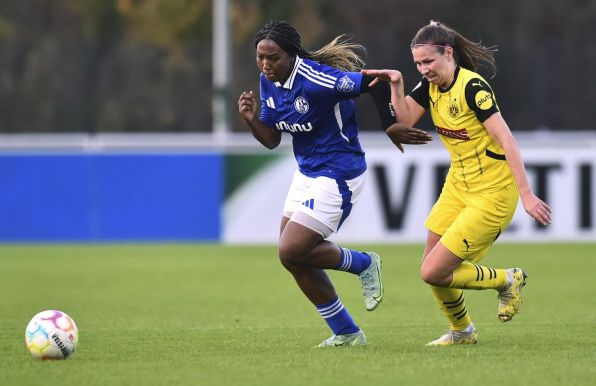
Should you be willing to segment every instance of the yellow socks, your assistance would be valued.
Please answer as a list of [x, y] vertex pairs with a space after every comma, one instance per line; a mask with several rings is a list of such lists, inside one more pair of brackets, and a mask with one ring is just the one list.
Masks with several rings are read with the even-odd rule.
[[449, 286], [450, 288], [459, 289], [473, 289], [477, 290], [484, 289], [495, 289], [497, 290], [505, 286], [506, 282], [506, 269], [497, 269], [481, 266], [465, 261], [453, 271], [451, 284]]
[[468, 314], [465, 305], [463, 290], [454, 288], [447, 288], [432, 286], [430, 286], [436, 301], [442, 311], [449, 322], [452, 331], [463, 331], [471, 322], [470, 316]]
[[471, 323], [471, 319], [466, 310], [463, 289], [469, 289], [479, 290], [484, 289], [493, 289], [497, 290], [504, 287], [506, 284], [507, 277], [505, 269], [497, 269], [481, 266], [464, 260], [452, 273], [452, 280], [448, 288], [434, 286], [430, 286], [436, 301], [443, 313], [450, 323], [451, 330], [456, 332], [465, 330]]

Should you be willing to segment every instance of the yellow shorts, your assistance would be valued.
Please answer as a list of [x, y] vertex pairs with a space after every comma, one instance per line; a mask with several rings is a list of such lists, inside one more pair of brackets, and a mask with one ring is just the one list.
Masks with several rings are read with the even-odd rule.
[[498, 191], [485, 193], [471, 193], [459, 191], [451, 183], [446, 183], [439, 198], [433, 207], [425, 223], [426, 227], [431, 231], [442, 236], [440, 240], [443, 245], [460, 258], [473, 262], [477, 262], [488, 253], [489, 248], [510, 223], [516, 208], [519, 196], [516, 186], [512, 183]]

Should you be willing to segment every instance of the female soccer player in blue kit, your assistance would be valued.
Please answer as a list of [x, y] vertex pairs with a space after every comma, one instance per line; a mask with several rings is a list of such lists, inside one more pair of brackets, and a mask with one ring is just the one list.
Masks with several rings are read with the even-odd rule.
[[[325, 270], [329, 269], [346, 271], [359, 276], [367, 310], [371, 311], [377, 308], [383, 297], [380, 256], [373, 252], [363, 252], [342, 248], [326, 239], [340, 228], [359, 196], [363, 187], [366, 168], [365, 155], [359, 143], [353, 98], [364, 92], [371, 92], [385, 129], [396, 121], [391, 115], [389, 86], [383, 91], [383, 86], [369, 89], [367, 84], [374, 79], [363, 77], [359, 70], [364, 63], [360, 55], [364, 47], [348, 42], [342, 35], [316, 52], [310, 52], [301, 47], [300, 36], [292, 26], [282, 21], [270, 21], [257, 33], [255, 43], [257, 65], [260, 71], [260, 116], [257, 115], [257, 104], [253, 91], [243, 92], [238, 101], [239, 111], [255, 138], [268, 149], [278, 147], [283, 131], [292, 134], [294, 154], [298, 164], [283, 209], [280, 231], [279, 258], [286, 269], [292, 274], [301, 290], [313, 304], [332, 330], [334, 335], [316, 347], [354, 346], [367, 344], [366, 337], [341, 302]], [[423, 144], [431, 139], [427, 132], [406, 126], [394, 126], [387, 134], [402, 151], [401, 144]]]
[[492, 49], [473, 42], [441, 23], [433, 21], [418, 31], [411, 44], [412, 56], [423, 80], [405, 97], [402, 74], [396, 70], [364, 70], [365, 74], [390, 82], [393, 104], [400, 124], [413, 125], [429, 110], [441, 140], [451, 155], [451, 166], [440, 197], [433, 207], [425, 223], [428, 233], [421, 268], [421, 278], [430, 285], [436, 300], [450, 324], [449, 331], [427, 345], [434, 346], [477, 343], [477, 333], [465, 305], [463, 289], [493, 289], [498, 291], [498, 319], [503, 322], [510, 321], [518, 311], [521, 303], [521, 289], [525, 284], [526, 274], [521, 268], [499, 269], [478, 265], [503, 230], [507, 227], [513, 216], [519, 196], [527, 213], [534, 219], [544, 225], [551, 223], [551, 208], [532, 192], [517, 143], [500, 112], [491, 87], [476, 71], [479, 61], [496, 70]]

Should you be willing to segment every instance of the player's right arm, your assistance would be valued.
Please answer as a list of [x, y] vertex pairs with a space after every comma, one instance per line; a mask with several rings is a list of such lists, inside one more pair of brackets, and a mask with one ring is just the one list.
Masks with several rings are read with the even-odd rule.
[[264, 124], [257, 115], [257, 103], [253, 91], [244, 91], [241, 95], [238, 101], [239, 111], [240, 114], [249, 127], [253, 136], [262, 144], [269, 149], [273, 149], [277, 147], [281, 140], [281, 132]]
[[363, 74], [377, 78], [371, 83], [371, 87], [378, 81], [385, 81], [389, 82], [391, 91], [391, 102], [395, 111], [397, 122], [405, 125], [406, 126], [413, 126], [418, 122], [425, 112], [425, 108], [419, 104], [410, 96], [405, 96], [403, 78], [401, 72], [397, 70], [383, 69], [381, 70], [367, 69], [362, 71]]
[[432, 137], [424, 131], [412, 126], [420, 120], [426, 109], [409, 95], [404, 98], [404, 92], [403, 79], [400, 71], [394, 70], [371, 70], [367, 69], [361, 71], [364, 76], [376, 78], [368, 86], [372, 87], [381, 80], [390, 83], [391, 103], [395, 112], [395, 123], [385, 128], [385, 132], [391, 140], [402, 153], [404, 152], [403, 144], [425, 144], [432, 140]]

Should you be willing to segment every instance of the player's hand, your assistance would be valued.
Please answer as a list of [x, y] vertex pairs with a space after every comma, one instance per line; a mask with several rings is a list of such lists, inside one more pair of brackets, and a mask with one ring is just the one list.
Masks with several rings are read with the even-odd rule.
[[546, 226], [552, 222], [552, 210], [546, 203], [536, 196], [531, 192], [521, 197], [524, 208], [529, 215], [535, 220]]
[[400, 151], [404, 154], [403, 144], [418, 145], [425, 144], [432, 141], [432, 137], [428, 133], [423, 130], [413, 127], [408, 126], [401, 123], [395, 123], [386, 129], [385, 132]]
[[361, 72], [364, 75], [370, 76], [375, 78], [369, 85], [370, 88], [380, 81], [384, 81], [394, 83], [400, 83], [403, 79], [401, 72], [397, 70], [384, 69], [378, 70], [380, 69], [362, 69]]
[[238, 108], [241, 115], [247, 122], [251, 122], [255, 119], [257, 107], [256, 100], [252, 91], [246, 91], [242, 93], [238, 101]]

